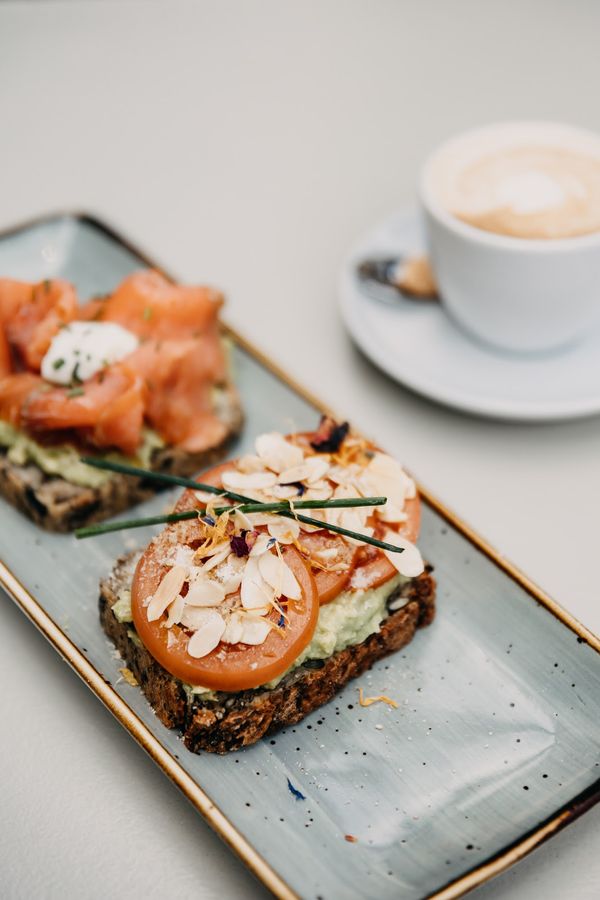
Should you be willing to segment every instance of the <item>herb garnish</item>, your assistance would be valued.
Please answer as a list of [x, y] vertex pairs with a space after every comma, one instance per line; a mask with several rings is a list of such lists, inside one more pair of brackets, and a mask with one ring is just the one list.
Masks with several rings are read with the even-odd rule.
[[68, 390], [66, 396], [69, 398], [74, 398], [80, 396], [84, 396], [85, 392], [83, 388], [79, 386], [72, 388]]
[[65, 359], [63, 358], [59, 358], [54, 361], [52, 365], [52, 369], [56, 370], [60, 369], [65, 363]]
[[145, 321], [149, 321], [152, 317], [153, 313], [153, 311], [152, 307], [145, 307], [143, 311], [143, 318]]

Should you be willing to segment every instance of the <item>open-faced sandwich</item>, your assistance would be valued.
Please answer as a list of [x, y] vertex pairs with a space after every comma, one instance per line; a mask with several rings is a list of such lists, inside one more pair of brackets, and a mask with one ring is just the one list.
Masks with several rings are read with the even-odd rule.
[[0, 492], [39, 524], [61, 532], [111, 515], [150, 495], [158, 485], [92, 468], [81, 461], [82, 452], [132, 462], [153, 470], [188, 475], [222, 457], [225, 443], [242, 425], [238, 396], [232, 382], [217, 319], [223, 296], [211, 288], [178, 286], [151, 270], [132, 274], [111, 294], [80, 305], [73, 285], [59, 278], [34, 284], [0, 278]]
[[[420, 506], [414, 483], [397, 461], [326, 417], [315, 433], [284, 436], [273, 432], [257, 437], [254, 453], [211, 469], [200, 478], [201, 489], [188, 489], [178, 501], [169, 525], [142, 551], [119, 561], [110, 577], [101, 584], [100, 609], [101, 622], [164, 725], [181, 729], [189, 750], [225, 752], [251, 744], [268, 732], [299, 721], [376, 661], [410, 641], [417, 627], [432, 622], [435, 584], [414, 543], [419, 532]], [[215, 498], [215, 489], [228, 492]]]

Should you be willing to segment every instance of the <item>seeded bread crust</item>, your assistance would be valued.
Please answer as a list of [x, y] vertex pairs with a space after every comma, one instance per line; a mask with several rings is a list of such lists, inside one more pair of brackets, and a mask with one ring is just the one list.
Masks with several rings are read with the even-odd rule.
[[202, 701], [202, 695], [188, 695], [181, 682], [164, 670], [137, 639], [132, 638], [131, 625], [119, 623], [112, 611], [120, 590], [130, 586], [135, 555], [120, 559], [110, 577], [101, 583], [99, 606], [102, 627], [113, 642], [163, 724], [182, 730], [185, 746], [194, 753], [205, 751], [223, 754], [250, 745], [279, 728], [293, 725], [330, 700], [347, 682], [363, 673], [377, 660], [399, 649], [412, 640], [417, 628], [430, 624], [435, 614], [435, 583], [429, 566], [424, 573], [390, 594], [388, 604], [398, 596], [407, 601], [401, 608], [389, 614], [375, 634], [325, 660], [308, 661], [284, 678], [276, 688], [243, 691], [232, 695], [223, 693], [214, 701]]
[[[51, 531], [64, 532], [105, 519], [153, 496], [161, 486], [155, 482], [116, 474], [97, 488], [77, 486], [59, 477], [47, 475], [35, 464], [20, 466], [9, 461], [6, 450], [0, 448], [0, 494], [37, 524]], [[222, 459], [227, 446], [242, 428], [243, 416], [237, 391], [233, 385], [228, 385], [222, 392], [218, 413], [227, 430], [226, 436], [220, 444], [199, 453], [190, 454], [174, 447], [157, 448], [152, 455], [150, 468], [154, 471], [188, 477]]]

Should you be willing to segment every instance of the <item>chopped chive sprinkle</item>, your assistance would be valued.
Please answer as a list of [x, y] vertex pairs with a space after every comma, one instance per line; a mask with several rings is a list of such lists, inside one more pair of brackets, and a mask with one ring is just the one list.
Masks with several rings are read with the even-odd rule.
[[60, 369], [64, 364], [65, 362], [64, 358], [59, 358], [53, 362], [53, 369], [56, 370]]
[[79, 387], [74, 387], [69, 390], [66, 395], [68, 398], [72, 398], [84, 395], [86, 393], [82, 387], [78, 386]]
[[152, 317], [153, 311], [151, 307], [145, 307], [143, 311], [143, 318], [145, 321], [149, 321]]

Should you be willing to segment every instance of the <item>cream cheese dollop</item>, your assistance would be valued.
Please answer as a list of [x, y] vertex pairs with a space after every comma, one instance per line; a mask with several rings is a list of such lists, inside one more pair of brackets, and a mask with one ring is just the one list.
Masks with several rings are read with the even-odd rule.
[[75, 381], [85, 382], [106, 366], [121, 360], [130, 354], [138, 347], [139, 341], [135, 335], [117, 323], [107, 322], [71, 322], [60, 329], [53, 339], [41, 363], [41, 374], [46, 381], [61, 385], [67, 385]]

